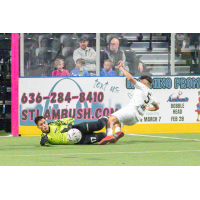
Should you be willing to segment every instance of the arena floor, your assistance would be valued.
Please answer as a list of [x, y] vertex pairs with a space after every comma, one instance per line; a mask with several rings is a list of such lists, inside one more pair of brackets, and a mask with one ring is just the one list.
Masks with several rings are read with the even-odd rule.
[[33, 137], [14, 137], [2, 136], [0, 140], [0, 166], [200, 166], [200, 133], [188, 133], [184, 134], [180, 133], [174, 134], [147, 134], [143, 135], [127, 134], [115, 144], [97, 145], [58, 145], [40, 146], [39, 142], [41, 138], [37, 136]]

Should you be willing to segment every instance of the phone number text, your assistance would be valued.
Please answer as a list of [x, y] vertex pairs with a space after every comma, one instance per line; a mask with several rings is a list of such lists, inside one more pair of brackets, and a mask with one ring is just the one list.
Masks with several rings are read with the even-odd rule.
[[104, 99], [104, 93], [102, 92], [88, 92], [88, 94], [87, 94], [84, 92], [80, 92], [79, 95], [75, 96], [72, 96], [70, 91], [65, 94], [62, 92], [57, 93], [55, 92], [51, 92], [49, 96], [42, 96], [41, 93], [38, 92], [37, 94], [33, 93], [23, 93], [21, 97], [21, 103], [24, 104], [31, 104], [35, 103], [39, 104], [44, 100], [48, 100], [53, 104], [66, 102], [69, 103], [73, 100], [75, 99], [79, 100], [80, 103], [85, 103], [83, 102], [87, 101], [90, 103], [94, 103], [99, 102], [101, 103]]

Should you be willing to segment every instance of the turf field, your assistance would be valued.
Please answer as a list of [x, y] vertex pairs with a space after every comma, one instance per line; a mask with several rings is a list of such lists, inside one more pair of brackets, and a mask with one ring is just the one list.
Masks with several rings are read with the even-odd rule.
[[153, 134], [139, 135], [127, 134], [116, 143], [111, 145], [110, 143], [101, 146], [96, 144], [92, 145], [58, 145], [40, 146], [39, 142], [41, 137], [0, 137], [0, 166], [200, 166], [200, 134], [196, 133], [192, 133], [182, 134], [178, 133], [176, 134]]

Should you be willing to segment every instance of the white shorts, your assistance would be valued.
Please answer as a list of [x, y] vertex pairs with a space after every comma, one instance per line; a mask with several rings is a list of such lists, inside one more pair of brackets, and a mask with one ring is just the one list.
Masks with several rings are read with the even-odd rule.
[[137, 116], [136, 113], [138, 111], [128, 108], [129, 107], [125, 107], [117, 111], [112, 114], [110, 114], [118, 118], [120, 124], [129, 125], [133, 125], [137, 123], [139, 121]]

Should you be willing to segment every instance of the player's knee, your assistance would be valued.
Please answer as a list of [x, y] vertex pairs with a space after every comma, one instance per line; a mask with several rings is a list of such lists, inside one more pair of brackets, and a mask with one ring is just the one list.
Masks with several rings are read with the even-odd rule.
[[107, 123], [108, 119], [106, 118], [102, 118], [98, 120], [99, 124], [99, 128], [101, 129], [105, 127]]
[[107, 123], [115, 125], [113, 124], [115, 124], [119, 122], [117, 117], [116, 117], [112, 115], [109, 117], [109, 118]]

